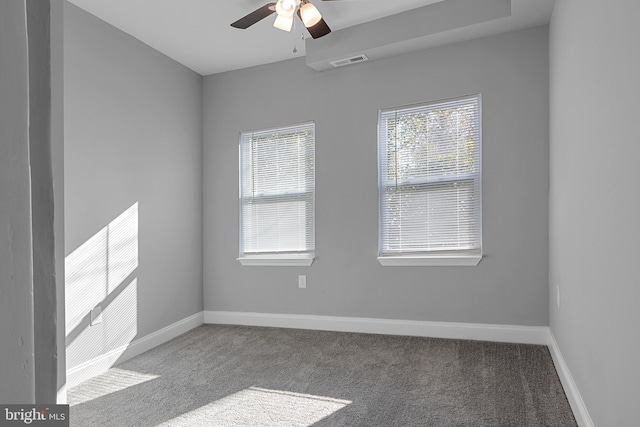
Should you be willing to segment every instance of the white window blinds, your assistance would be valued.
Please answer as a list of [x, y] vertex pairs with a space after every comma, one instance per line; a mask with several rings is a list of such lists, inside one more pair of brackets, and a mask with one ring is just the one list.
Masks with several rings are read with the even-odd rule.
[[379, 111], [379, 250], [380, 256], [414, 256], [452, 254], [481, 255], [481, 99], [480, 94], [456, 99]]
[[240, 258], [255, 255], [313, 255], [315, 248], [315, 166], [314, 153], [315, 149], [314, 122], [280, 128], [248, 132], [242, 132], [240, 140]]

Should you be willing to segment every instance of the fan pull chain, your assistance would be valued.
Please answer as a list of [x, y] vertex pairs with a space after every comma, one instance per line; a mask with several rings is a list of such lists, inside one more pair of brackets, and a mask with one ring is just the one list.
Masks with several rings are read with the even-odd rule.
[[[294, 38], [294, 43], [293, 52], [294, 54], [297, 53], [297, 47], [295, 39]], [[304, 33], [303, 35], [302, 33], [300, 38], [304, 44]]]
[[[295, 34], [296, 28], [296, 20], [294, 19], [293, 23], [292, 34]], [[297, 53], [297, 49], [295, 37], [294, 38], [293, 54]]]

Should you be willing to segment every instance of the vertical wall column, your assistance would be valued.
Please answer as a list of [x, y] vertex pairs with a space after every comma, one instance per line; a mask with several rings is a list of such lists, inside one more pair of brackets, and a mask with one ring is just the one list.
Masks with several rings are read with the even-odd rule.
[[53, 179], [51, 153], [51, 86], [50, 63], [50, 2], [39, 0], [0, 2], [0, 135], [0, 264], [0, 384], [0, 403], [56, 403], [57, 382], [57, 315], [56, 298]]
[[26, 7], [25, 0], [0, 2], [0, 77], [0, 201], [0, 290], [0, 398], [1, 403], [33, 403], [35, 398], [33, 303], [32, 243], [30, 214], [31, 210], [31, 197], [29, 165], [29, 86]]
[[50, 1], [26, 0], [29, 71], [29, 138], [31, 185], [31, 213], [33, 264], [34, 349], [35, 385], [35, 402], [40, 403], [49, 403], [56, 402], [57, 383], [57, 318], [56, 295], [54, 216], [54, 203], [51, 140], [51, 88]]

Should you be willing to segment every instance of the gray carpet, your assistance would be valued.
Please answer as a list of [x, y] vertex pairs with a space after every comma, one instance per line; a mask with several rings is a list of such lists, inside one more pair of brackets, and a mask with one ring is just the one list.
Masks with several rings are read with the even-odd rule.
[[71, 406], [71, 426], [321, 426], [577, 426], [547, 348], [542, 346], [425, 338], [234, 326], [203, 325], [71, 389], [68, 395]]

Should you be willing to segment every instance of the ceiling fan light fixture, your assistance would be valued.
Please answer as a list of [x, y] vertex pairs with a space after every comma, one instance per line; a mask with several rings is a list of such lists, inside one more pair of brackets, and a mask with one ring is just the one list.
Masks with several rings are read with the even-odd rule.
[[293, 15], [289, 16], [279, 15], [276, 18], [276, 19], [274, 23], [274, 27], [284, 31], [290, 32], [293, 24]]
[[292, 17], [296, 9], [297, 3], [295, 0], [279, 0], [276, 4], [276, 12], [279, 16]]
[[316, 7], [312, 4], [308, 2], [304, 2], [304, 4], [300, 6], [300, 16], [306, 28], [313, 26], [319, 22], [322, 18], [321, 14]]

